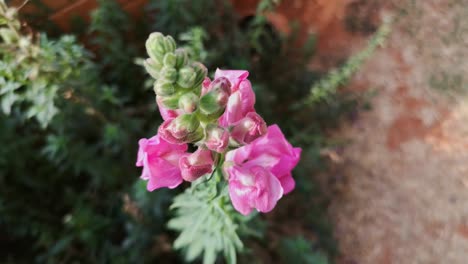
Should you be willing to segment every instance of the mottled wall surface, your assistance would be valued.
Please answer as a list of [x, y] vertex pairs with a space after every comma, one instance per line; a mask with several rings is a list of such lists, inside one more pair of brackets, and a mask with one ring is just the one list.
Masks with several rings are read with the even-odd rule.
[[468, 260], [468, 99], [466, 95], [468, 84], [468, 49], [468, 9], [465, 1], [391, 1], [393, 6], [382, 15], [400, 15], [385, 48], [379, 50], [354, 79], [349, 88], [361, 91], [372, 90], [376, 95], [371, 99], [372, 109], [368, 112], [362, 112], [355, 121], [347, 123], [336, 136], [349, 139], [351, 143], [345, 147], [341, 163], [335, 165], [334, 175], [327, 175], [339, 179], [339, 183], [334, 186], [333, 200], [330, 213], [335, 222], [335, 228], [343, 256], [341, 263], [372, 264], [376, 263], [421, 264], [442, 263], [465, 264]]

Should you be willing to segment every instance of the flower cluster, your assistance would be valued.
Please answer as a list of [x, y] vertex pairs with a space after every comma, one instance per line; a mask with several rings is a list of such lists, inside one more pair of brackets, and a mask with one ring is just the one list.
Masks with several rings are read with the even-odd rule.
[[[294, 189], [295, 185], [291, 172], [299, 161], [301, 149], [292, 147], [277, 125], [268, 126], [255, 109], [255, 96], [248, 78], [249, 72], [240, 70], [216, 70], [213, 81], [206, 77], [208, 71], [201, 63], [189, 61], [186, 52], [182, 49], [176, 49], [175, 41], [169, 36], [164, 36], [160, 33], [152, 33], [146, 43], [146, 48], [150, 57], [145, 62], [145, 67], [152, 77], [156, 79], [154, 86], [158, 108], [164, 121], [160, 126], [156, 135], [149, 139], [140, 139], [137, 165], [143, 167], [141, 178], [148, 181], [147, 188], [149, 192], [162, 187], [175, 188], [184, 181], [192, 182], [202, 177], [209, 176], [218, 168], [223, 172], [228, 184], [230, 198], [235, 209], [245, 216], [255, 209], [261, 212], [270, 212], [280, 198]], [[192, 153], [188, 153], [188, 143], [198, 148]]]

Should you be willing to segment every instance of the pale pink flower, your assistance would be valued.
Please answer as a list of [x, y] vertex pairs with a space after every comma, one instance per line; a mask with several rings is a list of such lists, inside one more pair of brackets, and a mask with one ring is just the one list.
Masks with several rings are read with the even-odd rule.
[[139, 145], [138, 156], [136, 166], [143, 167], [141, 178], [148, 181], [147, 188], [149, 192], [162, 187], [175, 188], [183, 182], [179, 165], [179, 158], [186, 156], [187, 144], [172, 144], [168, 142], [156, 135], [149, 139], [143, 138], [139, 140]]
[[263, 136], [258, 138], [247, 145], [231, 151], [226, 154], [224, 169], [228, 176], [229, 186], [229, 192], [234, 208], [242, 214], [247, 215], [255, 208], [261, 212], [268, 212], [272, 210], [280, 198], [294, 189], [295, 183], [291, 173], [292, 169], [296, 166], [300, 158], [301, 148], [293, 148], [286, 139], [277, 125], [268, 126], [268, 132]]
[[267, 132], [267, 126], [264, 120], [258, 114], [254, 112], [250, 112], [242, 119], [236, 123], [235, 123], [231, 133], [232, 138], [240, 144], [247, 144], [251, 142], [259, 137], [263, 135]]
[[207, 149], [203, 149], [199, 148], [198, 150], [191, 154], [180, 158], [179, 163], [183, 179], [190, 182], [194, 181], [200, 177], [213, 171], [213, 164], [214, 162], [212, 156], [211, 151]]
[[225, 129], [221, 127], [214, 125], [209, 125], [206, 129], [206, 133], [205, 144], [207, 148], [211, 150], [219, 153], [223, 153], [228, 146], [229, 140], [229, 132]]

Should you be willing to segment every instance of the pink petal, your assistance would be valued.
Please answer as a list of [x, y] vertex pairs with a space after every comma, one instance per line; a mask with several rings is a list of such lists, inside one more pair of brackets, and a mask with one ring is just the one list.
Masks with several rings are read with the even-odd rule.
[[152, 191], [159, 188], [163, 187], [167, 187], [172, 189], [180, 185], [183, 181], [179, 167], [172, 164], [162, 159], [157, 159], [148, 163], [146, 167], [148, 167], [149, 171], [149, 180], [147, 186], [148, 191]]
[[279, 180], [283, 189], [284, 195], [285, 195], [292, 191], [295, 187], [295, 182], [293, 178], [291, 173], [290, 173], [277, 178], [279, 179]]
[[257, 189], [257, 196], [255, 200], [255, 208], [259, 211], [265, 213], [270, 211], [276, 206], [277, 202], [283, 195], [283, 189], [279, 180], [272, 174], [263, 168], [261, 167], [253, 167], [251, 170], [255, 176], [256, 185]]

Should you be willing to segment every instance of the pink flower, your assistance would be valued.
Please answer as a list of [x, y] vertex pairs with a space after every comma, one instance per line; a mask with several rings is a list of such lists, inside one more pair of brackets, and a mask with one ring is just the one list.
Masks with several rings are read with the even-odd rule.
[[244, 117], [250, 112], [255, 112], [254, 106], [255, 102], [255, 94], [252, 89], [250, 81], [246, 80], [249, 74], [247, 71], [239, 70], [223, 70], [217, 69], [215, 75], [215, 79], [223, 77], [227, 78], [231, 84], [231, 94], [228, 101], [225, 112], [219, 119], [219, 124], [224, 127], [231, 125], [240, 120]]
[[206, 133], [205, 144], [207, 148], [213, 151], [220, 153], [224, 152], [227, 147], [228, 147], [229, 139], [229, 132], [225, 129], [221, 127], [214, 125], [208, 125], [206, 128]]
[[157, 96], [156, 101], [161, 115], [163, 119], [164, 120], [173, 119], [177, 117], [181, 114], [184, 112], [180, 109], [173, 110], [168, 108], [164, 107], [161, 101], [160, 96]]
[[231, 132], [232, 138], [240, 144], [247, 144], [251, 142], [262, 135], [266, 134], [267, 130], [267, 126], [264, 120], [258, 114], [254, 112], [250, 112], [242, 119], [235, 124]]
[[168, 142], [156, 135], [149, 139], [143, 138], [139, 140], [139, 148], [136, 166], [143, 167], [141, 178], [148, 181], [147, 188], [149, 192], [162, 187], [174, 188], [181, 184], [183, 181], [179, 167], [179, 159], [186, 155], [187, 146], [186, 144], [180, 145], [172, 144]]
[[213, 171], [213, 164], [214, 162], [210, 150], [204, 149], [199, 148], [198, 150], [191, 154], [183, 157], [179, 160], [179, 164], [182, 174], [183, 179], [190, 182], [194, 181], [200, 177]]
[[254, 140], [250, 144], [231, 151], [226, 154], [224, 170], [229, 176], [229, 192], [234, 208], [242, 214], [247, 215], [255, 208], [261, 212], [268, 212], [272, 210], [280, 198], [294, 189], [295, 183], [291, 173], [292, 169], [296, 166], [300, 158], [301, 148], [293, 148], [286, 139], [277, 125], [273, 125], [268, 128], [267, 134]]

